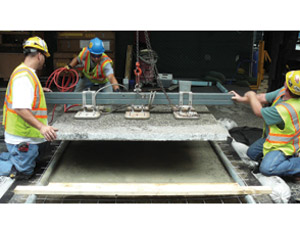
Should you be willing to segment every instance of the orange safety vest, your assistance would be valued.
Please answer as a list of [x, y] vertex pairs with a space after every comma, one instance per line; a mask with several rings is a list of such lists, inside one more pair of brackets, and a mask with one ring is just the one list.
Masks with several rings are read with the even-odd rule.
[[87, 47], [85, 47], [80, 53], [78, 56], [81, 62], [82, 64], [83, 62], [83, 67], [77, 69], [83, 73], [85, 77], [87, 77], [91, 82], [95, 83], [99, 83], [103, 84], [107, 82], [108, 82], [107, 76], [105, 76], [104, 71], [103, 72], [105, 66], [108, 64], [112, 64], [113, 63], [111, 59], [104, 53], [102, 55], [100, 61], [100, 63], [95, 66], [93, 70], [90, 70], [90, 61], [91, 55]]
[[12, 88], [15, 80], [20, 77], [27, 77], [30, 81], [33, 87], [34, 91], [34, 99], [32, 105], [31, 111], [35, 117], [44, 124], [47, 125], [47, 107], [43, 89], [38, 78], [32, 71], [23, 63], [17, 67], [13, 72], [10, 78], [6, 92], [4, 105], [3, 108], [3, 124], [5, 127], [5, 131], [10, 134], [19, 136], [28, 137], [41, 138], [45, 138], [41, 134], [39, 130], [31, 126], [20, 117], [15, 111], [12, 107], [13, 95]]

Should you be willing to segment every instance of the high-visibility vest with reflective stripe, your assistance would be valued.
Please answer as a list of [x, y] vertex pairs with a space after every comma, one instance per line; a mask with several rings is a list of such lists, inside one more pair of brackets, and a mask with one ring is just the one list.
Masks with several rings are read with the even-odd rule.
[[104, 52], [102, 55], [100, 61], [100, 63], [95, 66], [91, 71], [90, 68], [90, 61], [91, 55], [86, 46], [80, 53], [79, 56], [80, 60], [83, 64], [83, 68], [81, 69], [79, 69], [84, 75], [86, 77], [92, 82], [95, 83], [99, 83], [103, 84], [107, 82], [108, 82], [107, 76], [105, 76], [104, 72], [104, 68], [107, 64], [111, 64], [111, 66], [113, 62], [112, 61]]
[[38, 78], [35, 73], [32, 72], [27, 66], [23, 63], [17, 67], [13, 72], [10, 78], [7, 88], [6, 92], [4, 105], [3, 110], [3, 124], [5, 127], [5, 131], [10, 134], [19, 136], [28, 137], [41, 138], [45, 138], [41, 135], [40, 131], [30, 125], [26, 122], [12, 109], [12, 105], [13, 97], [12, 89], [14, 82], [17, 78], [23, 77], [27, 77], [30, 81], [33, 87], [34, 91], [34, 99], [32, 105], [31, 111], [35, 117], [44, 124], [47, 125], [47, 109], [46, 102], [44, 94], [43, 89]]
[[[284, 87], [278, 92], [278, 93], [272, 104], [272, 106], [275, 106], [279, 99], [283, 96], [284, 96], [286, 91]], [[266, 135], [266, 123], [264, 123], [263, 126], [263, 132], [262, 137], [264, 138]]]
[[299, 139], [300, 131], [299, 119], [300, 105], [300, 99], [296, 98], [292, 98], [276, 105], [276, 109], [284, 121], [285, 125], [283, 129], [279, 129], [277, 125], [269, 125], [269, 133], [267, 137], [263, 147], [263, 151], [264, 155], [271, 151], [278, 150], [282, 151], [286, 156], [290, 156], [299, 151], [299, 145], [300, 137]]

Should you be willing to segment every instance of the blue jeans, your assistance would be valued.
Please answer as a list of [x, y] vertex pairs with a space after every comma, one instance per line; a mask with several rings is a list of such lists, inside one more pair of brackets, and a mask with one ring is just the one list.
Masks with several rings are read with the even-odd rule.
[[[91, 82], [88, 78], [84, 77], [80, 78], [80, 79], [75, 87], [74, 92], [82, 92], [82, 91], [92, 87], [93, 85], [94, 87], [94, 83]], [[109, 86], [112, 83], [108, 82], [104, 84], [99, 84], [99, 88], [106, 86], [107, 86], [109, 87], [107, 87], [100, 92], [113, 92], [112, 86]]]
[[250, 146], [247, 152], [247, 155], [253, 160], [258, 161], [262, 159], [259, 169], [261, 173], [267, 176], [277, 175], [278, 176], [292, 176], [298, 174], [300, 174], [300, 157], [292, 156], [285, 156], [284, 153], [279, 150], [269, 152], [264, 157], [263, 154], [263, 145], [265, 141], [265, 138], [260, 138]]
[[4, 152], [0, 154], [0, 176], [7, 176], [11, 173], [12, 166], [15, 166], [16, 170], [24, 174], [29, 175], [33, 174], [36, 164], [35, 160], [37, 157], [39, 153], [38, 148], [39, 148], [37, 144], [29, 144], [29, 150], [26, 152], [20, 152], [18, 149], [18, 145], [6, 144], [6, 145], [8, 152]]

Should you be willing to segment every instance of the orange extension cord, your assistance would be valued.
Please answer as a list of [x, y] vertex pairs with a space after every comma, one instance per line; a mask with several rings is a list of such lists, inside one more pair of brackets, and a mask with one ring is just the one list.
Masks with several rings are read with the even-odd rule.
[[[72, 69], [68, 69], [63, 67], [57, 69], [51, 74], [47, 80], [46, 85], [46, 87], [50, 89], [53, 83], [54, 83], [57, 88], [60, 92], [72, 92], [79, 80], [79, 76], [76, 70]], [[71, 106], [67, 108], [65, 104], [64, 106], [64, 112], [66, 112], [71, 108], [79, 105], [75, 104], [77, 105], [71, 105]], [[53, 109], [51, 121], [48, 123], [51, 124], [52, 122], [54, 117], [54, 113], [57, 105], [55, 104], [54, 108]]]

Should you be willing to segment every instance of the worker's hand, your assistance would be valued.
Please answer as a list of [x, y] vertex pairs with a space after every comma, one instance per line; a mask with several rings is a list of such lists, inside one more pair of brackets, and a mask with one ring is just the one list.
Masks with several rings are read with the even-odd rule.
[[120, 88], [116, 88], [115, 90], [114, 88], [114, 92], [121, 92]]
[[52, 90], [48, 88], [44, 87], [43, 86], [43, 91], [46, 92], [52, 92]]
[[44, 136], [47, 141], [53, 141], [55, 140], [57, 136], [56, 133], [59, 130], [51, 126], [43, 125], [40, 129], [40, 133]]
[[237, 102], [244, 102], [244, 103], [248, 101], [248, 98], [247, 97], [243, 97], [239, 95], [239, 94], [234, 91], [230, 91], [229, 93], [235, 95], [232, 97], [232, 101], [233, 100]]
[[62, 67], [66, 69], [62, 72], [65, 74], [67, 74], [68, 73], [71, 68], [72, 70], [72, 66], [69, 64], [65, 66], [64, 67]]
[[67, 70], [72, 69], [72, 66], [69, 64], [63, 67], [67, 69]]

